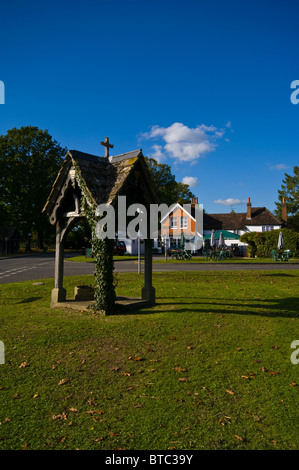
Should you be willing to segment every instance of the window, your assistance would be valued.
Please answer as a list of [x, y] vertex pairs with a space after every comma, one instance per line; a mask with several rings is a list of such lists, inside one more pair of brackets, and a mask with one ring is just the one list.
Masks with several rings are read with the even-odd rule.
[[180, 228], [185, 229], [187, 228], [187, 217], [181, 217], [180, 220]]
[[170, 227], [171, 229], [176, 228], [177, 228], [177, 218], [175, 217], [170, 217]]
[[262, 230], [263, 232], [268, 231], [270, 231], [274, 229], [274, 227], [272, 226], [266, 225], [268, 226], [262, 226]]

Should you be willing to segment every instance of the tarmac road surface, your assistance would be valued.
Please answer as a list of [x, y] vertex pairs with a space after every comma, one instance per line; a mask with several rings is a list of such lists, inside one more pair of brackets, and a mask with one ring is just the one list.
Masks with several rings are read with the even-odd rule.
[[[0, 284], [44, 279], [54, 277], [54, 253], [48, 253], [44, 254], [33, 254], [4, 258], [0, 258]], [[162, 263], [157, 264], [153, 263], [153, 272], [190, 271], [227, 271], [250, 270], [294, 270], [299, 269], [299, 264], [290, 264], [281, 262], [274, 264], [269, 264], [265, 263], [261, 264], [232, 263], [185, 263]], [[71, 262], [67, 259], [79, 253], [66, 253], [64, 265], [64, 276], [93, 274], [94, 270], [94, 263], [87, 263]], [[137, 272], [137, 260], [122, 260], [115, 262], [115, 271], [120, 273], [131, 272]]]

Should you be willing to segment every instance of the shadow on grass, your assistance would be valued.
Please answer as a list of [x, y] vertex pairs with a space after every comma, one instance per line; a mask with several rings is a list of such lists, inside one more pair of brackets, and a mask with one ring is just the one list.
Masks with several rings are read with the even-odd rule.
[[294, 277], [296, 276], [288, 273], [272, 273], [270, 274], [263, 274], [263, 276], [268, 277]]
[[[289, 297], [291, 298], [279, 299], [268, 299], [263, 302], [261, 299], [256, 299], [257, 305], [253, 300], [250, 302], [236, 303], [222, 301], [225, 299], [214, 299], [212, 304], [205, 302], [203, 298], [200, 303], [196, 298], [197, 302], [173, 302], [159, 303], [159, 299], [157, 299], [156, 307], [152, 309], [145, 309], [139, 310], [139, 314], [162, 313], [172, 312], [179, 313], [184, 313], [188, 312], [206, 314], [230, 314], [247, 315], [268, 317], [299, 318], [299, 299], [295, 297]], [[223, 302], [216, 302], [220, 300]]]
[[25, 303], [29, 303], [34, 302], [38, 300], [43, 299], [43, 297], [30, 297], [28, 298], [23, 300], [17, 303], [20, 304]]

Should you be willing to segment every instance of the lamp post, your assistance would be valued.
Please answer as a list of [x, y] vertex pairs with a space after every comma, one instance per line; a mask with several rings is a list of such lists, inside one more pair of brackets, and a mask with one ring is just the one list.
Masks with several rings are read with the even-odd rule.
[[138, 244], [138, 274], [142, 273], [141, 272], [141, 250], [140, 235], [140, 231], [138, 231], [138, 240], [137, 238]]

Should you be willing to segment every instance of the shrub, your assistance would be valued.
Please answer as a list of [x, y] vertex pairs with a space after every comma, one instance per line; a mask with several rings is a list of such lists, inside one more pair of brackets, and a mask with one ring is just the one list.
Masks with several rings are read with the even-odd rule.
[[292, 252], [292, 256], [295, 257], [299, 256], [299, 233], [289, 229], [285, 228], [281, 230], [276, 230], [265, 232], [249, 232], [245, 234], [240, 237], [240, 241], [248, 244], [248, 251], [251, 256], [269, 257], [272, 250], [276, 250], [278, 242], [279, 232], [282, 231], [284, 240], [284, 250], [289, 250]]

